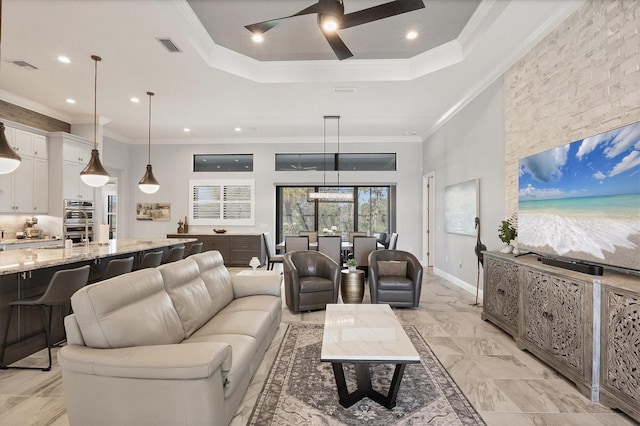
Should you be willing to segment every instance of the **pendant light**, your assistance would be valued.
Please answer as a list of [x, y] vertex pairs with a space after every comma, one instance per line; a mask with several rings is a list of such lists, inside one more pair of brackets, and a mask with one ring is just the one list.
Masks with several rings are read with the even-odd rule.
[[[0, 174], [7, 174], [12, 172], [19, 166], [21, 161], [21, 157], [12, 149], [7, 140], [4, 132], [5, 130], [4, 124], [0, 122]], [[1, 38], [1, 20], [2, 0], [0, 0], [0, 40]]]
[[[323, 156], [324, 167], [323, 168], [324, 172], [323, 177], [323, 191], [313, 192], [308, 193], [308, 201], [316, 201], [314, 200], [329, 202], [354, 202], [353, 192], [340, 192], [340, 169], [339, 165], [340, 143], [340, 116], [324, 116], [324, 133]], [[337, 191], [326, 191], [326, 138], [327, 140], [326, 129], [328, 120], [337, 120], [337, 152], [336, 159], [338, 167], [337, 168]]]
[[150, 161], [151, 132], [151, 97], [155, 94], [152, 92], [147, 92], [147, 95], [149, 95], [149, 121], [148, 144], [148, 161], [145, 174], [138, 184], [140, 190], [145, 193], [150, 194], [157, 192], [160, 186], [158, 182], [153, 175], [151, 162]]
[[94, 145], [89, 162], [85, 168], [80, 174], [82, 181], [86, 184], [93, 187], [100, 187], [105, 185], [109, 179], [109, 175], [100, 162], [99, 153], [97, 146], [97, 65], [101, 58], [92, 54], [91, 59], [95, 61], [94, 84]]

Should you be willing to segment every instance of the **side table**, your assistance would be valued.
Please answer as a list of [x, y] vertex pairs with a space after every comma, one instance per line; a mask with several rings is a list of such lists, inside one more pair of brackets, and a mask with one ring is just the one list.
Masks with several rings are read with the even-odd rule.
[[347, 269], [341, 270], [341, 294], [343, 303], [347, 304], [362, 303], [364, 292], [364, 271], [360, 270], [350, 271]]

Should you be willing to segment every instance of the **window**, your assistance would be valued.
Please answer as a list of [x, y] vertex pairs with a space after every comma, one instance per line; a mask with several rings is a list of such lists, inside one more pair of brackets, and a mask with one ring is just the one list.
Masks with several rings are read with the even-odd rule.
[[192, 225], [254, 225], [254, 180], [190, 180], [190, 198], [189, 209]]
[[276, 192], [277, 203], [276, 210], [276, 237], [278, 241], [282, 241], [286, 235], [295, 235], [302, 231], [312, 231], [316, 230], [321, 233], [324, 228], [336, 227], [339, 233], [353, 231], [366, 232], [370, 235], [381, 232], [389, 232], [396, 227], [393, 221], [395, 205], [393, 194], [394, 186], [343, 186], [339, 188], [340, 192], [355, 192], [354, 202], [336, 202], [308, 201], [307, 193], [311, 191], [335, 190], [336, 186], [327, 188], [311, 186], [278, 186]]
[[193, 157], [193, 172], [249, 172], [253, 171], [253, 154], [195, 154]]
[[341, 171], [396, 171], [396, 153], [342, 153], [338, 154], [330, 153], [292, 153], [290, 154], [276, 154], [276, 160], [275, 171], [305, 171], [309, 170], [322, 171], [333, 171], [337, 170], [337, 163]]

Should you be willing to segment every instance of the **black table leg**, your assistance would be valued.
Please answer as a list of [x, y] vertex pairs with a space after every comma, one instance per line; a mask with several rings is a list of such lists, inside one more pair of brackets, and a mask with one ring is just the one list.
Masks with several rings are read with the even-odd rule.
[[349, 393], [347, 387], [342, 363], [332, 363], [333, 370], [339, 395], [340, 404], [346, 408], [351, 406], [365, 397], [369, 397], [372, 400], [389, 409], [395, 407], [398, 392], [406, 364], [396, 364], [392, 381], [387, 396], [380, 393], [372, 388], [370, 371], [368, 363], [355, 363], [356, 370], [357, 388], [354, 392]]

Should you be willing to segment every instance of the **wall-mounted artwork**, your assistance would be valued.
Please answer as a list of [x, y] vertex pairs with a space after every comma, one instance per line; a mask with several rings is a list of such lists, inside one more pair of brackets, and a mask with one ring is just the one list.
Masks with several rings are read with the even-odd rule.
[[171, 216], [170, 209], [171, 203], [137, 203], [136, 208], [136, 220], [153, 221], [169, 221]]
[[545, 255], [635, 270], [640, 270], [640, 121], [629, 125], [567, 144], [521, 159], [520, 164], [518, 214], [518, 247], [522, 249]]
[[445, 231], [447, 232], [465, 235], [476, 236], [475, 229], [475, 217], [478, 216], [479, 205], [478, 192], [479, 179], [474, 179], [445, 187]]

